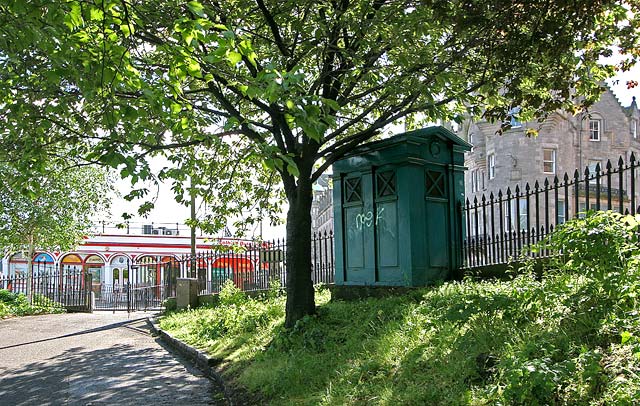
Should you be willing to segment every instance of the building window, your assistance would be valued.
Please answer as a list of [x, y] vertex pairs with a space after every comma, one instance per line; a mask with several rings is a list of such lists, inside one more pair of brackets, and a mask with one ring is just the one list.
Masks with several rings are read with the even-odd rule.
[[485, 180], [485, 173], [486, 172], [482, 171], [481, 176], [482, 179], [481, 180], [482, 190], [485, 190], [486, 189]]
[[587, 210], [595, 211], [596, 211], [596, 203], [594, 202], [590, 202], [589, 204], [589, 208], [587, 209], [587, 206], [585, 202], [579, 202], [579, 212], [578, 217], [581, 218], [585, 218], [585, 217]]
[[487, 158], [488, 164], [489, 179], [494, 179], [495, 177], [495, 154], [489, 154]]
[[601, 139], [602, 127], [602, 120], [596, 119], [592, 119], [590, 120], [589, 121], [589, 140], [592, 141], [600, 141]]
[[477, 170], [473, 170], [471, 173], [471, 192], [473, 193], [477, 191], [478, 189], [478, 181], [477, 176], [478, 178], [478, 172]]
[[361, 178], [349, 178], [345, 179], [345, 199], [347, 203], [360, 203], [362, 200], [361, 182]]
[[426, 170], [426, 196], [433, 198], [446, 198], [447, 195], [446, 192], [445, 173], [441, 171], [433, 170]]
[[638, 127], [638, 120], [634, 119], [632, 119], [631, 122], [631, 132], [634, 139], [637, 139]]
[[556, 149], [546, 149], [546, 147], [543, 151], [543, 172], [547, 174], [556, 174]]
[[559, 200], [558, 199], [556, 208], [557, 218], [557, 224], [563, 224], [566, 220], [565, 206], [565, 202], [563, 200]]
[[[589, 173], [591, 174], [595, 174], [596, 172], [596, 167], [600, 164], [600, 160], [594, 160], [590, 159], [589, 161], [588, 159], [588, 165]], [[602, 167], [599, 168], [602, 170]]]
[[[526, 199], [521, 198], [517, 200], [515, 199], [505, 202], [505, 226], [506, 230], [516, 231], [518, 226], [520, 231], [528, 229], [527, 220], [527, 208]], [[516, 209], [516, 203], [519, 206]], [[519, 217], [515, 216], [519, 213]], [[519, 219], [519, 224], [516, 223]]]
[[524, 199], [520, 199], [518, 200], [519, 210], [520, 230], [527, 230], [528, 226], [527, 221], [527, 207], [526, 200]]

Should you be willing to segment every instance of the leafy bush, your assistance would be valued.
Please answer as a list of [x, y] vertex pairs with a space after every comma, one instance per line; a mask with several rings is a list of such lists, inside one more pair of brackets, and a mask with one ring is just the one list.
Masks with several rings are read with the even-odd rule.
[[225, 305], [240, 305], [246, 302], [247, 298], [245, 294], [237, 287], [231, 279], [225, 281], [219, 294], [220, 304]]
[[609, 279], [620, 275], [620, 271], [629, 267], [631, 261], [637, 265], [640, 248], [638, 244], [638, 227], [640, 223], [640, 216], [623, 215], [610, 211], [589, 211], [584, 218], [574, 219], [561, 225], [549, 236], [548, 241], [539, 245], [538, 249], [548, 248], [562, 255], [556, 256], [552, 266], [563, 271], [577, 272], [602, 279]]
[[17, 316], [51, 313], [63, 313], [65, 310], [59, 303], [55, 302], [48, 298], [40, 295], [34, 295], [33, 304], [29, 304], [27, 297], [23, 294], [1, 289], [0, 292], [0, 317]]
[[19, 297], [19, 294], [15, 292], [10, 291], [6, 289], [0, 289], [0, 302], [2, 302], [6, 304], [9, 303], [13, 303], [17, 301]]

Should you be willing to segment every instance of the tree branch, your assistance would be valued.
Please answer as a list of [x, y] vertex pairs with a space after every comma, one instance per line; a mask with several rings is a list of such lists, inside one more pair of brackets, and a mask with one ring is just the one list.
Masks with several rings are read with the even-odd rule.
[[275, 43], [279, 50], [283, 56], [287, 57], [292, 56], [290, 52], [287, 48], [279, 31], [278, 26], [273, 17], [265, 5], [263, 0], [255, 0], [262, 13], [266, 21], [269, 26], [274, 37]]

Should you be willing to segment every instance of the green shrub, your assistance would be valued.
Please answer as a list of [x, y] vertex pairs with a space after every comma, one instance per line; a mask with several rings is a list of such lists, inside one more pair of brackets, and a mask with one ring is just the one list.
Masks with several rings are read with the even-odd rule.
[[169, 297], [163, 301], [163, 305], [165, 309], [166, 313], [167, 312], [175, 311], [177, 308], [177, 301], [175, 297]]
[[0, 292], [0, 317], [15, 316], [20, 316], [50, 313], [61, 313], [65, 311], [64, 307], [60, 304], [46, 297], [36, 294], [33, 299], [34, 304], [29, 304], [27, 297], [23, 294], [9, 291], [3, 288]]
[[15, 303], [18, 299], [19, 298], [19, 294], [15, 292], [10, 291], [6, 289], [0, 289], [0, 302], [4, 302], [6, 304], [11, 303]]
[[589, 212], [582, 218], [574, 219], [561, 225], [551, 234], [546, 242], [539, 245], [538, 249], [550, 249], [559, 254], [552, 263], [553, 267], [565, 271], [577, 272], [600, 278], [607, 278], [620, 274], [616, 271], [628, 268], [630, 261], [636, 263], [640, 252], [640, 247], [638, 243], [638, 227], [640, 223], [640, 216], [623, 215], [610, 211]]
[[233, 281], [229, 279], [224, 283], [219, 295], [220, 300], [220, 304], [225, 305], [240, 305], [244, 303], [248, 300], [247, 296], [235, 285]]

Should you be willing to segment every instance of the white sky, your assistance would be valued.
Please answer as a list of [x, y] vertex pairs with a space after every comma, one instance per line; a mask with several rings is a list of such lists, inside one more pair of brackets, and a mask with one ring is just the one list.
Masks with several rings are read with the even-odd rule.
[[[111, 211], [113, 222], [123, 222], [121, 215], [125, 212], [135, 215], [129, 222], [140, 230], [143, 224], [154, 224], [155, 228], [159, 226], [174, 227], [178, 222], [181, 228], [186, 227], [184, 223], [190, 216], [190, 208], [176, 202], [169, 182], [157, 186], [151, 183], [147, 183], [149, 190], [149, 199], [156, 197], [155, 207], [145, 219], [136, 215], [138, 207], [145, 200], [137, 200], [133, 202], [128, 202], [122, 197], [113, 199]], [[267, 239], [282, 238], [285, 234], [285, 226], [281, 225], [274, 227], [270, 226], [269, 221], [265, 220], [262, 225], [263, 238]], [[131, 189], [130, 179], [122, 179], [117, 182], [116, 187], [121, 196], [126, 195]], [[169, 162], [163, 158], [153, 158], [150, 164], [152, 171], [157, 172]], [[260, 236], [260, 227], [255, 225], [255, 229], [249, 229], [245, 234], [245, 238]], [[199, 198], [196, 202], [197, 214], [204, 214], [204, 207]], [[231, 232], [235, 232], [233, 225], [235, 219], [231, 218], [226, 222]], [[285, 212], [281, 217], [285, 219]], [[143, 185], [137, 185], [137, 189]]]
[[[145, 220], [135, 216], [131, 221], [148, 224], [153, 222], [157, 225], [161, 223], [182, 223], [189, 218], [189, 208], [179, 204], [175, 201], [169, 184], [165, 184], [160, 187], [155, 207]], [[640, 82], [640, 66], [636, 65], [632, 70], [623, 73], [608, 81], [612, 90], [623, 106], [630, 106], [633, 95], [640, 99], [640, 87], [628, 90], [626, 84], [627, 80], [636, 80]], [[113, 198], [112, 217], [113, 221], [119, 221], [122, 212], [136, 213], [139, 203], [128, 202], [121, 198]], [[263, 235], [264, 239], [281, 238], [285, 235], [284, 224], [273, 228], [266, 220], [263, 224]], [[130, 187], [129, 180], [122, 180], [118, 182], [117, 187], [122, 195], [126, 194]], [[151, 164], [158, 169], [162, 166], [163, 160], [157, 160]], [[232, 226], [233, 218], [227, 222], [231, 232], [235, 231]], [[260, 231], [258, 226], [254, 231], [255, 235], [259, 237]], [[151, 188], [151, 195], [155, 195], [155, 189]], [[283, 212], [282, 216], [283, 220], [285, 216]], [[251, 229], [248, 234], [252, 234]]]

